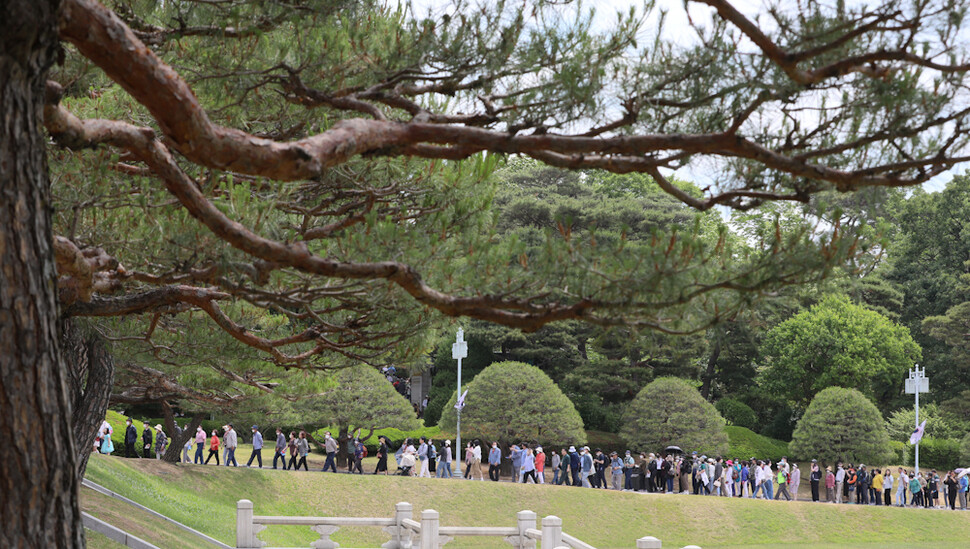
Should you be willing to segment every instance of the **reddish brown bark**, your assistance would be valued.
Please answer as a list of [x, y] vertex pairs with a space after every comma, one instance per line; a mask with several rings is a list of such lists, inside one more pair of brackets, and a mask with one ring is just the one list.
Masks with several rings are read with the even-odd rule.
[[84, 540], [77, 497], [79, 484], [76, 472], [77, 455], [72, 436], [71, 410], [58, 336], [56, 282], [50, 214], [51, 195], [45, 155], [46, 139], [43, 130], [44, 85], [58, 46], [56, 26], [57, 1], [29, 0], [8, 0], [0, 3], [0, 230], [0, 436], [5, 442], [0, 448], [0, 548], [84, 548]]

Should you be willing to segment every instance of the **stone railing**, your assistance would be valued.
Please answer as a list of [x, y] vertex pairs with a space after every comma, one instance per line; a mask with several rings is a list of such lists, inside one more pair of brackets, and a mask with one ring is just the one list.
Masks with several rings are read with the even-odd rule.
[[[394, 518], [348, 517], [294, 517], [254, 515], [253, 502], [241, 499], [237, 504], [237, 549], [260, 549], [266, 546], [256, 535], [270, 525], [307, 525], [321, 537], [310, 545], [311, 549], [336, 549], [340, 546], [329, 538], [342, 526], [367, 526], [382, 527], [391, 539], [382, 545], [381, 549], [439, 549], [458, 536], [484, 536], [501, 537], [515, 549], [537, 549], [537, 541], [542, 549], [596, 549], [591, 545], [563, 532], [561, 518], [554, 516], [544, 517], [541, 521], [541, 529], [537, 528], [537, 514], [527, 510], [516, 513], [516, 526], [502, 527], [441, 526], [438, 511], [431, 509], [421, 511], [420, 520], [414, 520], [412, 504], [405, 502], [396, 504]], [[644, 537], [636, 540], [636, 549], [662, 549], [661, 541], [653, 537]], [[687, 546], [682, 549], [701, 549], [696, 546]]]

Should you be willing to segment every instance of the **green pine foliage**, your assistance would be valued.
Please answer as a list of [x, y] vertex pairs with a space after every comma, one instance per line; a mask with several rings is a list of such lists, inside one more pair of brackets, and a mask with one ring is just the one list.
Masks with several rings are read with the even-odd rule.
[[[537, 367], [518, 362], [507, 361], [491, 364], [462, 389], [467, 390], [466, 405], [461, 414], [462, 429], [488, 439], [509, 443], [520, 441], [554, 445], [585, 444], [586, 436], [582, 420], [572, 403], [550, 378]], [[457, 397], [454, 392], [444, 408], [439, 425], [443, 430], [454, 433], [457, 421], [457, 412], [454, 407]]]
[[728, 437], [724, 430], [725, 421], [712, 404], [703, 399], [697, 389], [687, 381], [679, 378], [665, 377], [656, 380], [645, 386], [627, 406], [624, 414], [620, 435], [634, 449], [640, 451], [662, 451], [667, 445], [675, 445], [688, 452], [694, 450], [712, 455], [727, 453], [728, 447]]
[[815, 395], [795, 430], [789, 448], [794, 459], [818, 459], [825, 462], [839, 461], [856, 463], [885, 464], [892, 460], [893, 454], [882, 417], [875, 405], [858, 390], [838, 387], [829, 387]]
[[784, 441], [760, 435], [744, 427], [728, 425], [725, 429], [729, 439], [729, 449], [726, 456], [738, 459], [747, 459], [753, 457], [760, 459], [769, 459], [776, 462], [789, 453], [788, 444]]

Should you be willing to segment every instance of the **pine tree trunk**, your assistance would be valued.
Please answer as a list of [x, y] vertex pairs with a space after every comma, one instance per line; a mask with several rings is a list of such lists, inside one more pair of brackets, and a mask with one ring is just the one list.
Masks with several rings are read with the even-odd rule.
[[101, 339], [95, 336], [85, 336], [72, 320], [66, 318], [63, 322], [60, 340], [62, 354], [64, 358], [72, 407], [72, 428], [78, 459], [78, 477], [83, 478], [88, 460], [93, 450], [93, 444], [97, 431], [105, 416], [109, 401], [113, 381], [114, 365], [113, 360]]
[[183, 448], [185, 444], [190, 438], [194, 438], [197, 429], [201, 422], [205, 418], [205, 413], [196, 413], [192, 418], [190, 422], [184, 429], [180, 430], [176, 427], [176, 422], [170, 406], [167, 402], [163, 402], [163, 412], [170, 443], [165, 453], [162, 458], [163, 461], [171, 463], [180, 463], [182, 459]]
[[[56, 284], [52, 245], [50, 184], [46, 164], [46, 140], [42, 123], [45, 81], [58, 47], [56, 24], [58, 2], [49, 0], [0, 0], [0, 432], [6, 438], [0, 449], [0, 548], [84, 548], [84, 540], [78, 503], [77, 455], [72, 435], [70, 403], [58, 338]], [[24, 445], [31, 439], [37, 444]]]

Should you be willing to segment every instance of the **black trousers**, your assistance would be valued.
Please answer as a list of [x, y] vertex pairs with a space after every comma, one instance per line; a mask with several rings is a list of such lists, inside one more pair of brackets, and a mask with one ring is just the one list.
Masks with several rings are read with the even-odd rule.
[[275, 450], [274, 454], [273, 465], [273, 469], [276, 469], [278, 460], [281, 460], [283, 465], [284, 469], [286, 468], [286, 457], [281, 450]]
[[[499, 481], [500, 477], [500, 465], [489, 464], [489, 476], [490, 480], [495, 481]], [[469, 470], [471, 469], [466, 466], [465, 478], [468, 478]]]
[[255, 458], [258, 462], [258, 465], [261, 469], [262, 467], [261, 449], [258, 450], [254, 449], [247, 463], [247, 466], [251, 465], [251, 464]]
[[153, 444], [149, 443], [143, 448], [143, 458], [152, 458], [152, 445]]
[[524, 485], [531, 477], [533, 484], [538, 484], [538, 480], [537, 475], [535, 470], [524, 472], [522, 481]]
[[819, 495], [819, 481], [811, 480], [811, 484], [812, 502], [818, 502], [820, 498]]
[[204, 463], [204, 464], [208, 464], [210, 459], [214, 456], [216, 461], [216, 465], [218, 466], [220, 461], [219, 455], [219, 451], [210, 449], [208, 453], [208, 455]]
[[139, 457], [135, 449], [135, 442], [125, 443], [125, 457], [128, 458], [133, 457], [137, 458]]
[[884, 492], [884, 503], [887, 507], [891, 505], [891, 489], [885, 489]]

